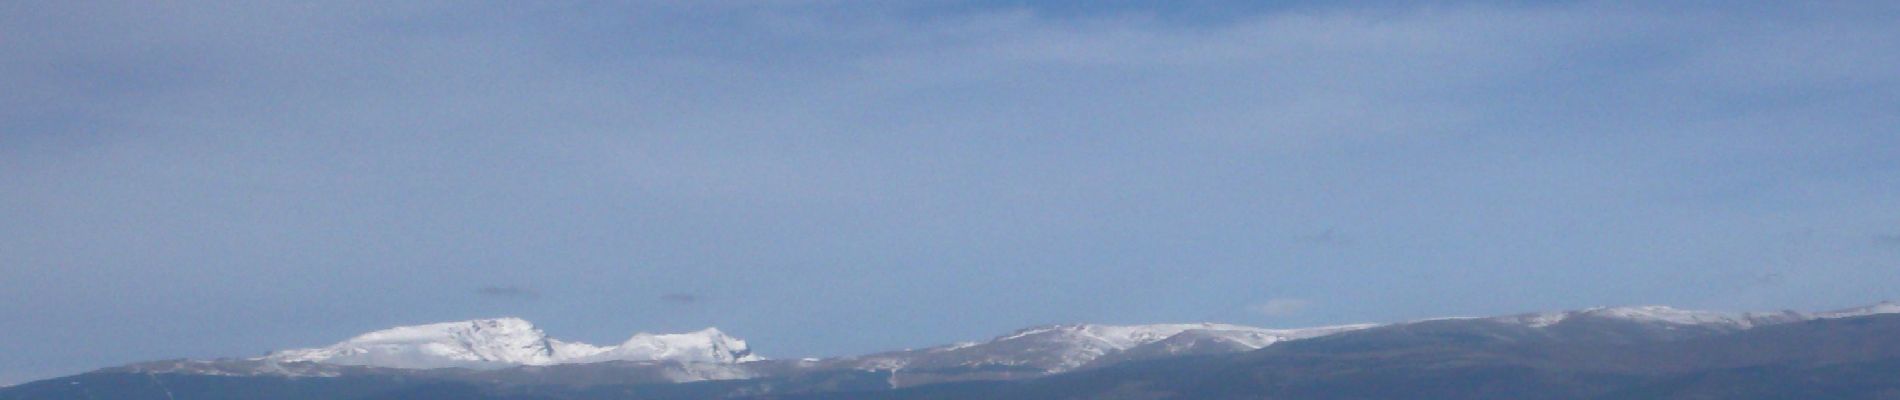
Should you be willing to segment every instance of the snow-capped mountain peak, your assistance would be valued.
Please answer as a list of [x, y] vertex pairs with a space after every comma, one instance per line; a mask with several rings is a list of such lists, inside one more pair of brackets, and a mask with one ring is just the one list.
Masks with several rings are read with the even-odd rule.
[[744, 341], [728, 336], [715, 328], [680, 334], [637, 334], [619, 346], [600, 346], [552, 339], [528, 321], [517, 318], [497, 318], [397, 327], [366, 333], [327, 347], [279, 351], [268, 354], [258, 360], [277, 362], [301, 362], [417, 369], [456, 367], [471, 368], [495, 368], [525, 365], [542, 365], [610, 361], [668, 361], [686, 363], [733, 363], [764, 360], [752, 354]]
[[575, 362], [591, 362], [615, 360], [666, 360], [686, 362], [721, 363], [736, 363], [765, 360], [753, 354], [744, 340], [734, 338], [715, 328], [708, 328], [695, 332], [672, 334], [661, 334], [639, 333], [618, 345], [595, 355], [581, 358]]
[[362, 334], [328, 347], [280, 351], [267, 355], [266, 359], [283, 362], [317, 362], [352, 365], [368, 365], [402, 368], [475, 367], [547, 364], [564, 355], [557, 353], [556, 349], [570, 346], [558, 346], [542, 332], [527, 321], [516, 318], [498, 318], [397, 327]]
[[1666, 325], [1715, 327], [1747, 329], [1757, 326], [1802, 320], [1808, 317], [1799, 313], [1791, 312], [1767, 313], [1734, 313], [1681, 309], [1665, 306], [1643, 306], [1601, 307], [1567, 311], [1523, 314], [1490, 318], [1495, 321], [1523, 324], [1527, 326], [1539, 328], [1548, 327], [1579, 318], [1591, 318]]
[[1818, 318], [1845, 318], [1865, 316], [1881, 314], [1900, 314], [1900, 303], [1896, 303], [1892, 301], [1885, 301], [1872, 305], [1828, 312], [1819, 313], [1814, 316]]
[[1019, 339], [1027, 337], [1049, 335], [1061, 336], [1098, 343], [1108, 348], [1123, 349], [1137, 345], [1161, 340], [1190, 329], [1216, 329], [1221, 330], [1256, 329], [1231, 325], [1207, 323], [1194, 324], [1111, 325], [1086, 324], [1054, 325], [1024, 329], [992, 340], [991, 342], [999, 342]]
[[1036, 337], [1064, 337], [1069, 341], [1097, 344], [1106, 349], [1123, 350], [1164, 340], [1186, 333], [1217, 336], [1237, 341], [1255, 348], [1262, 347], [1281, 340], [1301, 339], [1376, 326], [1372, 324], [1365, 324], [1293, 329], [1273, 329], [1213, 323], [1185, 324], [1109, 325], [1088, 324], [1056, 325], [1025, 329], [994, 339], [988, 343], [997, 343]]
[[1307, 338], [1370, 327], [1374, 325], [1360, 325], [1284, 330], [1211, 323], [1187, 324], [1115, 325], [1085, 324], [1050, 325], [1023, 329], [982, 342], [962, 343], [925, 349], [877, 354], [853, 359], [858, 368], [880, 370], [1003, 367], [1025, 367], [1048, 372], [1057, 372], [1079, 368], [1098, 361], [1159, 357], [1209, 351], [1241, 351], [1261, 348], [1280, 341]]

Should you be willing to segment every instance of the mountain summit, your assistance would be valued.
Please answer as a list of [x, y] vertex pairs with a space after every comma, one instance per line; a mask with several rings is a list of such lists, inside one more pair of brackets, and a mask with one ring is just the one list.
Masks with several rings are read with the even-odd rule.
[[528, 365], [544, 365], [614, 361], [669, 361], [687, 363], [717, 363], [726, 364], [764, 360], [751, 352], [744, 340], [731, 337], [714, 328], [689, 333], [671, 334], [639, 333], [617, 346], [602, 346], [552, 339], [528, 321], [517, 318], [498, 318], [397, 327], [366, 333], [327, 347], [278, 351], [262, 357], [258, 361], [315, 363], [413, 369], [456, 367], [486, 369]]
[[1060, 372], [1083, 367], [1099, 360], [1122, 361], [1131, 358], [1144, 358], [1214, 352], [1234, 352], [1258, 349], [1282, 341], [1308, 338], [1372, 327], [1368, 324], [1296, 329], [1271, 329], [1212, 323], [1188, 324], [1114, 325], [1084, 324], [1051, 325], [1024, 329], [983, 342], [965, 343], [917, 350], [874, 354], [858, 359], [864, 369], [967, 369], [993, 367], [1029, 368], [1040, 373]]

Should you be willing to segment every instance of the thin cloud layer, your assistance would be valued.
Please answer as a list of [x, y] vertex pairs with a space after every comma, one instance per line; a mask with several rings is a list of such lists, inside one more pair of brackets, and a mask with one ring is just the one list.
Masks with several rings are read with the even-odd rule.
[[477, 294], [485, 297], [511, 299], [517, 299], [530, 300], [539, 298], [539, 293], [532, 289], [509, 285], [510, 286], [484, 286], [476, 290]]
[[1249, 306], [1249, 310], [1260, 315], [1268, 317], [1284, 317], [1296, 315], [1304, 312], [1312, 306], [1310, 301], [1302, 299], [1283, 298], [1281, 299], [1272, 299], [1265, 302]]
[[683, 293], [669, 293], [660, 296], [660, 300], [664, 302], [681, 305], [688, 305], [700, 302], [703, 300], [701, 296]]

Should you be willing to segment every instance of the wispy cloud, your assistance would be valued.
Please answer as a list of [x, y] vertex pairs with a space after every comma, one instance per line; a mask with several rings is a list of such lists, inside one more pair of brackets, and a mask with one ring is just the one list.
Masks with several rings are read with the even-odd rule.
[[1785, 285], [1788, 281], [1788, 277], [1784, 273], [1777, 271], [1768, 271], [1756, 275], [1753, 281], [1754, 285], [1759, 286], [1778, 286]]
[[1249, 311], [1259, 315], [1270, 317], [1282, 317], [1291, 316], [1303, 313], [1313, 305], [1310, 301], [1302, 299], [1292, 298], [1280, 298], [1278, 299], [1272, 299], [1265, 302], [1252, 305], [1248, 307]]
[[685, 293], [669, 293], [660, 296], [660, 300], [665, 303], [677, 305], [686, 305], [699, 303], [704, 300], [702, 296]]
[[479, 288], [475, 291], [478, 295], [486, 297], [494, 298], [517, 299], [530, 300], [539, 298], [539, 292], [530, 288], [511, 285], [505, 286], [484, 286]]

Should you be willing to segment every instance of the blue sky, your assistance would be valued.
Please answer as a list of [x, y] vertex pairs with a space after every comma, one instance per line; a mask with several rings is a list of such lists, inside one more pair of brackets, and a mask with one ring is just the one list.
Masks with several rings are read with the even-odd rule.
[[8, 3], [0, 9], [0, 248], [0, 382], [17, 382], [141, 360], [252, 355], [279, 348], [320, 345], [386, 326], [496, 316], [524, 316], [558, 337], [612, 344], [637, 331], [679, 331], [717, 325], [772, 357], [840, 355], [978, 339], [1039, 323], [1211, 321], [1286, 327], [1631, 304], [1734, 310], [1838, 308], [1900, 297], [1900, 67], [1900, 8], [1885, 2], [1645, 4], [1617, 2], [1177, 2], [763, 2]]

